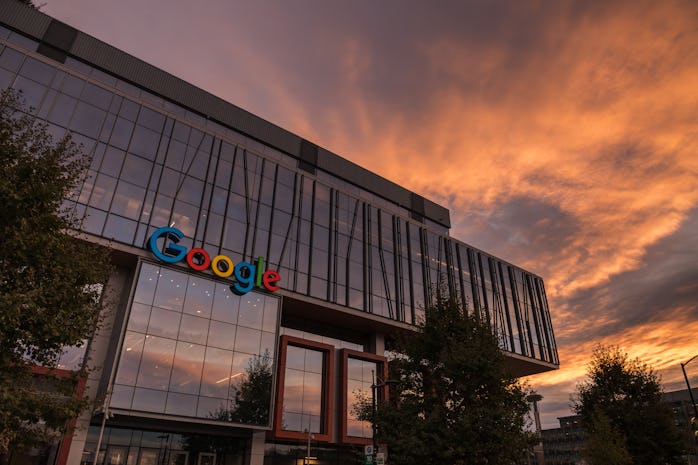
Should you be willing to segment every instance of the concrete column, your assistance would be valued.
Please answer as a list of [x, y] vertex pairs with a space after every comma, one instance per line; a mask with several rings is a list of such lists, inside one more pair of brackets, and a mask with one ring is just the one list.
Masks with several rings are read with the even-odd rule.
[[245, 465], [263, 465], [264, 461], [265, 443], [266, 431], [254, 431], [252, 434], [251, 446], [250, 447], [249, 462]]
[[385, 347], [385, 338], [383, 333], [374, 333], [371, 335], [369, 351], [374, 354], [380, 355], [384, 355]]
[[117, 268], [111, 275], [103, 292], [103, 307], [98, 328], [90, 343], [87, 355], [89, 360], [88, 365], [90, 369], [86, 383], [84, 395], [94, 401], [94, 405], [78, 417], [66, 464], [71, 465], [80, 465], [87, 437], [87, 432], [94, 410], [101, 406], [105, 398], [100, 395], [99, 388], [104, 376], [105, 383], [111, 373], [104, 373], [105, 368], [110, 369], [112, 365], [106, 366], [106, 358], [113, 338], [118, 338], [121, 328], [115, 326], [115, 320], [120, 321], [116, 317], [122, 302], [128, 297], [127, 282], [129, 274], [127, 270]]

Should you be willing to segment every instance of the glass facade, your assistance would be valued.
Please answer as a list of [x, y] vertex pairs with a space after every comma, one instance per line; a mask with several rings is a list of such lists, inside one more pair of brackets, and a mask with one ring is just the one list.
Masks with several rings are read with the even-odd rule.
[[322, 441], [331, 440], [333, 434], [332, 429], [334, 421], [334, 380], [335, 351], [333, 346], [285, 335], [280, 338], [280, 366], [276, 405], [274, 433], [276, 437], [291, 439], [305, 439], [310, 435]]
[[346, 393], [347, 398], [346, 423], [346, 435], [351, 437], [372, 438], [372, 426], [370, 422], [358, 419], [358, 408], [366, 403], [371, 401], [372, 391], [371, 387], [374, 383], [377, 375], [382, 373], [378, 363], [374, 361], [363, 360], [359, 358], [352, 357], [348, 357], [346, 371]]
[[[488, 321], [505, 351], [553, 366], [559, 363], [542, 279], [450, 237], [448, 228], [380, 195], [342, 179], [342, 173], [324, 171], [200, 114], [67, 55], [61, 63], [37, 52], [44, 45], [0, 26], [0, 88], [15, 88], [56, 139], [69, 133], [91, 159], [84, 182], [63, 202], [66, 210], [79, 219], [83, 232], [116, 245], [128, 258], [123, 270], [133, 280], [130, 294], [121, 296], [112, 332], [107, 355], [103, 377], [117, 421], [109, 420], [100, 449], [96, 415], [84, 441], [82, 464], [127, 464], [212, 465], [249, 463], [250, 426], [268, 431], [264, 464], [301, 464], [308, 454], [324, 465], [361, 461], [360, 444], [371, 443], [371, 423], [359, 420], [356, 405], [371, 398], [371, 385], [387, 376], [386, 357], [367, 352], [382, 351], [384, 331], [420, 322], [436, 288], [445, 288]], [[154, 261], [146, 245], [153, 232], [168, 225], [184, 233], [178, 246], [204, 249], [212, 258], [222, 254], [235, 264], [264, 262], [268, 270], [278, 270], [280, 292], [267, 292], [259, 286], [240, 296], [223, 274]], [[85, 359], [86, 345], [65, 349], [58, 367], [72, 370]], [[335, 312], [315, 319], [312, 311]]]
[[487, 314], [504, 350], [555, 364], [559, 363], [542, 279], [449, 237], [447, 231], [431, 222], [420, 223], [410, 219], [408, 210], [349, 184], [326, 172], [310, 173], [298, 168], [297, 160], [69, 57], [63, 66], [8, 42], [0, 54], [0, 86], [10, 86], [21, 91], [38, 116], [45, 119], [57, 137], [69, 130], [92, 158], [88, 179], [65, 204], [82, 217], [84, 231], [119, 242], [143, 248], [148, 236], [159, 227], [173, 225], [186, 234], [181, 245], [202, 247], [213, 254], [229, 255], [235, 263], [261, 256], [282, 275], [279, 284], [285, 290], [405, 323], [414, 323], [422, 317], [422, 309], [436, 286], [445, 285], [472, 309]]
[[111, 408], [157, 413], [226, 422], [268, 426], [280, 302], [278, 297], [251, 292], [242, 296], [235, 295], [226, 283], [143, 262], [138, 275], [111, 396]]
[[88, 431], [86, 447], [79, 465], [91, 465], [95, 464], [114, 465], [243, 465], [247, 440], [241, 438], [195, 433], [182, 434], [165, 431], [110, 427], [105, 428], [97, 462], [95, 456], [100, 429], [92, 426]]
[[283, 400], [282, 428], [287, 431], [308, 431], [312, 433], [320, 433], [324, 408], [323, 395], [326, 383], [325, 352], [308, 348], [289, 345], [286, 351], [285, 378]]

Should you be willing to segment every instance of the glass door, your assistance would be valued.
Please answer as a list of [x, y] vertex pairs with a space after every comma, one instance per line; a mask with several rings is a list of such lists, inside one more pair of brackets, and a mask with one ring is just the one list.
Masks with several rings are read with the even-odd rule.
[[216, 459], [215, 461], [216, 455], [215, 453], [203, 453], [203, 452], [199, 454], [197, 465], [215, 465]]
[[171, 451], [169, 457], [168, 465], [187, 465], [188, 460], [188, 452], [182, 451]]
[[128, 447], [109, 447], [106, 454], [106, 461], [103, 463], [106, 465], [126, 465], [127, 461]]
[[158, 463], [159, 451], [158, 449], [150, 449], [142, 448], [140, 452], [138, 463], [137, 465], [162, 465]]

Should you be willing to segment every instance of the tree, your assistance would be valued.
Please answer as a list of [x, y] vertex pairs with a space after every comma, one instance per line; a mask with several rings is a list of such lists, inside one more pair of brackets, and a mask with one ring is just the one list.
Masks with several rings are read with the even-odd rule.
[[233, 416], [234, 421], [249, 424], [264, 426], [269, 423], [269, 407], [271, 402], [272, 382], [272, 369], [271, 356], [267, 350], [264, 355], [254, 357], [249, 360], [249, 364], [247, 368], [247, 375], [240, 385], [236, 399], [236, 410]]
[[[524, 386], [507, 373], [504, 356], [490, 327], [476, 314], [470, 313], [457, 301], [442, 292], [433, 303], [425, 308], [425, 321], [418, 325], [418, 331], [396, 337], [394, 350], [398, 354], [389, 364], [390, 377], [399, 382], [387, 400], [378, 405], [376, 418], [378, 442], [387, 444], [391, 463], [399, 465], [450, 464], [509, 464], [521, 457], [525, 450], [538, 441], [533, 434], [525, 431], [527, 413], [529, 409]], [[360, 418], [371, 420], [370, 404], [361, 408]]]
[[210, 418], [219, 421], [265, 426], [269, 423], [269, 409], [271, 401], [272, 385], [272, 361], [269, 352], [265, 351], [264, 355], [257, 355], [249, 359], [245, 375], [237, 387], [233, 388], [236, 392], [234, 404], [229, 408], [220, 408], [210, 414]]
[[[573, 408], [581, 417], [582, 424], [587, 431], [586, 452], [591, 464], [612, 463], [599, 457], [599, 447], [606, 447], [610, 444], [620, 457], [618, 463], [631, 463], [641, 465], [658, 465], [683, 463], [681, 459], [682, 448], [680, 434], [673, 422], [673, 416], [669, 406], [662, 399], [662, 392], [659, 378], [649, 366], [637, 359], [631, 359], [617, 347], [599, 346], [594, 352], [587, 372], [589, 380], [579, 385], [575, 394]], [[629, 461], [623, 458], [623, 450], [629, 454]], [[616, 438], [609, 440], [609, 435]]]
[[68, 136], [54, 143], [45, 125], [38, 122], [23, 107], [19, 97], [10, 90], [0, 94], [0, 235], [0, 340], [3, 346], [0, 352], [0, 463], [13, 451], [36, 446], [66, 431], [69, 420], [76, 417], [88, 404], [73, 395], [77, 377], [85, 374], [84, 368], [71, 379], [58, 377], [53, 369], [38, 377], [31, 369], [36, 366], [53, 367], [65, 346], [78, 345], [91, 336], [96, 327], [100, 306], [101, 284], [105, 283], [109, 272], [109, 255], [105, 248], [79, 241], [71, 232], [80, 226], [67, 211], [61, 211], [63, 203], [83, 177], [89, 162]]
[[632, 459], [627, 449], [625, 437], [610, 421], [609, 417], [602, 411], [596, 410], [592, 412], [588, 427], [588, 434], [583, 452], [584, 456], [590, 465], [632, 465]]

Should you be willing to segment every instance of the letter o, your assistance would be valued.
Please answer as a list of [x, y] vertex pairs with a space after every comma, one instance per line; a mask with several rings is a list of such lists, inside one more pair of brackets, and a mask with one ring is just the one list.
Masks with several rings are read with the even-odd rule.
[[[209, 254], [204, 250], [200, 248], [193, 248], [187, 253], [186, 258], [188, 265], [193, 269], [198, 271], [202, 271], [206, 269], [210, 265], [211, 261]], [[199, 255], [203, 257], [203, 261], [201, 264], [197, 264], [194, 260], [195, 255]]]
[[[217, 255], [212, 261], [211, 268], [214, 274], [220, 277], [225, 278], [231, 276], [234, 270], [234, 266], [232, 260], [228, 257], [224, 255]], [[227, 271], [221, 271], [218, 267], [219, 262], [224, 262], [227, 266]]]

